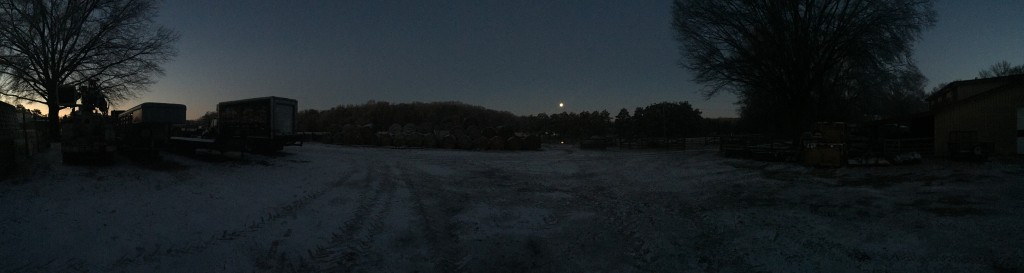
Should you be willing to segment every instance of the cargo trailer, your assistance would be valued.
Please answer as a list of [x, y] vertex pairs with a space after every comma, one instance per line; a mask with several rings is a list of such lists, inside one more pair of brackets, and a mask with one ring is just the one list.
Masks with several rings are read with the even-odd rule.
[[117, 115], [113, 114], [115, 121], [115, 125], [120, 151], [144, 155], [155, 156], [159, 150], [165, 148], [170, 136], [171, 127], [186, 123], [186, 106], [181, 104], [146, 102], [124, 111], [115, 111]]
[[172, 144], [179, 149], [210, 149], [222, 151], [271, 152], [280, 151], [284, 146], [295, 145], [302, 145], [295, 131], [295, 120], [297, 113], [297, 100], [279, 97], [262, 97], [235, 101], [222, 102], [217, 105], [217, 118], [210, 134], [206, 138], [171, 137]]

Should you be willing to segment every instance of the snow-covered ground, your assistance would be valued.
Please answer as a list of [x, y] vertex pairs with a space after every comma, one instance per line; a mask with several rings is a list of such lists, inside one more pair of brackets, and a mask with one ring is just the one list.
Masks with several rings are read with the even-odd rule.
[[[1019, 161], [999, 161], [982, 164], [932, 160], [920, 165], [877, 168], [814, 169], [795, 165], [722, 158], [712, 151], [582, 151], [557, 145], [538, 152], [477, 152], [346, 147], [312, 144], [286, 148], [285, 154], [273, 157], [202, 154], [195, 156], [166, 155], [164, 162], [143, 164], [122, 160], [111, 166], [68, 166], [54, 164], [20, 177], [0, 181], [0, 271], [21, 272], [557, 272], [1024, 272], [1024, 165]], [[59, 160], [52, 150], [44, 160]]]

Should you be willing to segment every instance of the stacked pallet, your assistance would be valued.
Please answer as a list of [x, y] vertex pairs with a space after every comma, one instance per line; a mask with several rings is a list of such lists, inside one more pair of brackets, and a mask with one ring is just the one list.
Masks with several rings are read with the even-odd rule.
[[803, 154], [805, 164], [813, 166], [834, 167], [841, 167], [845, 161], [846, 155], [847, 132], [845, 123], [837, 122], [821, 122], [816, 124], [815, 128], [811, 133], [811, 138], [805, 144]]

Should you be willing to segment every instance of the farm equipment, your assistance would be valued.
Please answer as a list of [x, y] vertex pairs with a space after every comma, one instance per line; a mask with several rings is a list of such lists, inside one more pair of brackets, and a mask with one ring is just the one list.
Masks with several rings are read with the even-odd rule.
[[257, 98], [219, 103], [217, 107], [218, 117], [209, 131], [200, 136], [182, 136], [168, 138], [172, 147], [179, 150], [191, 151], [198, 149], [267, 153], [279, 151], [285, 146], [302, 144], [294, 129], [297, 110], [297, 100], [278, 97], [263, 97]]
[[[64, 88], [66, 97], [62, 103], [72, 107], [72, 112], [61, 121], [61, 150], [63, 163], [77, 163], [83, 160], [103, 161], [109, 160], [110, 156], [116, 149], [116, 142], [114, 130], [107, 114], [107, 102], [105, 97], [100, 91], [95, 82], [91, 82], [88, 86], [75, 88], [71, 87]], [[78, 98], [81, 98], [81, 104], [75, 104]]]

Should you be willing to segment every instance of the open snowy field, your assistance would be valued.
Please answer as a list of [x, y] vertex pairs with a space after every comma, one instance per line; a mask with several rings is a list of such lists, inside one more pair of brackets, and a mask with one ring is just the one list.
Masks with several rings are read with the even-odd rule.
[[[539, 152], [473, 152], [438, 150], [407, 150], [311, 145], [287, 148], [282, 156], [167, 155], [161, 163], [138, 164], [123, 160], [111, 166], [90, 167], [55, 164], [26, 176], [0, 181], [0, 272], [645, 272], [1024, 272], [1024, 165], [1019, 161], [999, 161], [982, 164], [927, 161], [921, 165], [880, 168], [813, 169], [795, 165], [722, 158], [713, 151], [582, 151], [556, 145]], [[45, 160], [59, 160], [53, 149]]]

